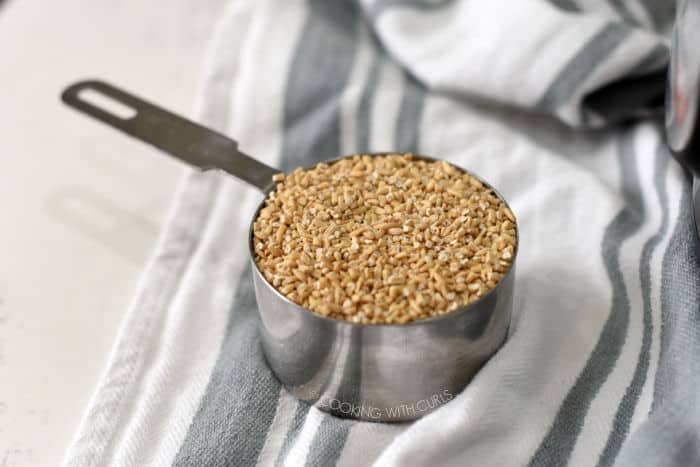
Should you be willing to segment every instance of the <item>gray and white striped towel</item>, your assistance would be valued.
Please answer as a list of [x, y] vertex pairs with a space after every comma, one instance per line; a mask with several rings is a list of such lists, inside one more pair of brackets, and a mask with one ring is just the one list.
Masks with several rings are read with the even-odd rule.
[[509, 340], [461, 394], [434, 413], [412, 424], [384, 425], [337, 419], [294, 399], [274, 380], [261, 355], [246, 243], [248, 223], [261, 195], [238, 182], [217, 174], [192, 174], [185, 182], [76, 439], [66, 456], [66, 466], [224, 465], [355, 466], [681, 465], [700, 462], [700, 272], [695, 254], [688, 177], [667, 154], [658, 120], [630, 119], [660, 100], [659, 73], [668, 61], [665, 41], [673, 16], [674, 4], [655, 0], [521, 0], [509, 3], [481, 0], [284, 0], [232, 0], [213, 38], [195, 118], [236, 137], [245, 151], [284, 170], [341, 154], [385, 150], [413, 151], [444, 158], [486, 177], [508, 198], [519, 219], [521, 238], [513, 322]]

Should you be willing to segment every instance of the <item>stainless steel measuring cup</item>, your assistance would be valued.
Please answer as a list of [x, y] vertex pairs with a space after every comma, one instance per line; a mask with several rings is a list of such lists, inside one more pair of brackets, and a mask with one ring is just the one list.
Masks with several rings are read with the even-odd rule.
[[[402, 324], [363, 325], [323, 317], [294, 303], [285, 297], [266, 280], [254, 261], [252, 221], [248, 241], [255, 291], [259, 310], [262, 347], [270, 368], [288, 391], [297, 397], [335, 415], [363, 420], [389, 422], [412, 420], [427, 414], [456, 396], [503, 343], [507, 335], [513, 303], [514, 273], [518, 243], [515, 249], [511, 267], [498, 284], [476, 302], [443, 316]], [[65, 103], [87, 114], [202, 170], [222, 170], [254, 186], [267, 195], [275, 188], [271, 176], [280, 172], [242, 153], [234, 140], [178, 116], [103, 82], [83, 81], [68, 87], [61, 96]], [[83, 98], [86, 91], [101, 95], [129, 108], [133, 115], [121, 117]], [[264, 200], [256, 211], [253, 221], [264, 204]]]

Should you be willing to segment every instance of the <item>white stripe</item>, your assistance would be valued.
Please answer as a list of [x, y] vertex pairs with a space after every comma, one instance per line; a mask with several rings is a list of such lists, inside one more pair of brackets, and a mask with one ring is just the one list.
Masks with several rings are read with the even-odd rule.
[[338, 460], [336, 467], [370, 466], [376, 460], [381, 453], [393, 440], [411, 425], [408, 424], [354, 423], [351, 428], [341, 454]]
[[284, 465], [287, 467], [297, 467], [305, 465], [310, 447], [318, 429], [325, 416], [329, 416], [312, 406], [308, 413], [304, 424], [293, 446], [286, 457]]
[[262, 467], [273, 466], [283, 445], [286, 436], [291, 424], [295, 412], [299, 403], [297, 399], [284, 390], [282, 391], [274, 418], [267, 435], [266, 440], [257, 461], [257, 465]]
[[609, 0], [576, 0], [576, 2], [581, 9], [583, 11], [587, 13], [594, 12], [605, 18], [615, 18], [617, 15], [616, 11], [613, 8]]
[[376, 54], [370, 42], [370, 34], [367, 26], [362, 20], [357, 23], [358, 30], [357, 41], [357, 52], [354, 60], [353, 67], [348, 83], [342, 94], [340, 103], [341, 111], [341, 130], [340, 139], [341, 155], [349, 155], [358, 151], [357, 144], [358, 131], [357, 126], [357, 111], [373, 58]]
[[398, 110], [400, 106], [404, 79], [400, 68], [389, 59], [382, 62], [375, 98], [371, 108], [371, 121], [369, 145], [371, 152], [390, 151], [394, 149], [395, 142], [394, 140]]

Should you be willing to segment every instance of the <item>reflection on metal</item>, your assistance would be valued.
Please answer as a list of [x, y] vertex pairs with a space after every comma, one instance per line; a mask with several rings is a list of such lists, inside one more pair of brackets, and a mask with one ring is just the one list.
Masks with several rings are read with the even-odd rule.
[[[700, 2], [693, 0], [683, 0], [678, 3], [677, 19], [672, 38], [671, 61], [669, 71], [669, 91], [667, 95], [667, 106], [666, 121], [669, 147], [675, 152], [684, 153], [697, 135], [698, 87], [700, 83], [700, 52], [697, 47], [700, 42]], [[692, 161], [686, 161], [686, 154], [680, 154], [683, 158], [682, 162], [693, 162], [692, 166], [697, 165]]]
[[700, 19], [700, 0], [679, 0], [677, 7], [677, 15], [671, 45], [671, 60], [669, 71], [666, 105], [666, 127], [668, 144], [675, 158], [682, 164], [696, 177], [693, 186], [694, 219], [697, 231], [700, 235], [700, 197], [698, 191], [698, 178], [700, 174], [700, 125], [698, 119], [700, 76]]

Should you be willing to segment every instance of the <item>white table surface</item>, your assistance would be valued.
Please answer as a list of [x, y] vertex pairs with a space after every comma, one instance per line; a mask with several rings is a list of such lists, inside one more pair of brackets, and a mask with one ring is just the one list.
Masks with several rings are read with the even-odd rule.
[[220, 16], [224, 0], [151, 2], [135, 0], [8, 0], [0, 3], [0, 106], [0, 211], [3, 217], [0, 230], [0, 467], [59, 466], [103, 368], [139, 276], [151, 252], [174, 191], [184, 171], [182, 166], [150, 149], [80, 115], [58, 102], [62, 87], [82, 77], [101, 77], [178, 112], [190, 112], [204, 50], [216, 18]]

